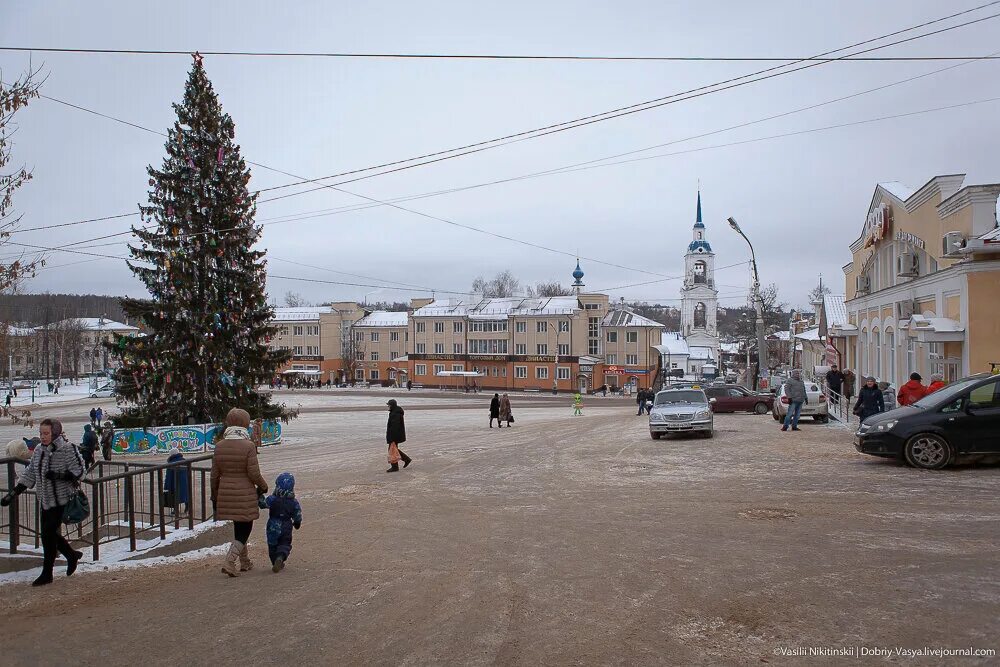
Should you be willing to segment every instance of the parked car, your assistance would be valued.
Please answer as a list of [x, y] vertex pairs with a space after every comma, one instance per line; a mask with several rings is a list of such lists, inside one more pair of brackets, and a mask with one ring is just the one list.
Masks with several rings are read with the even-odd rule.
[[709, 399], [703, 390], [694, 388], [688, 389], [668, 389], [657, 392], [649, 416], [649, 426], [650, 434], [653, 439], [660, 439], [664, 434], [686, 432], [699, 434], [710, 439], [714, 433], [714, 419], [712, 409], [713, 399]]
[[715, 386], [705, 389], [706, 396], [716, 399], [712, 409], [717, 413], [734, 412], [752, 412], [763, 415], [772, 410], [775, 397], [769, 393], [756, 393], [736, 384], [727, 384], [720, 386]]
[[958, 456], [1000, 456], [1000, 375], [982, 374], [962, 379], [926, 396], [913, 404], [869, 417], [860, 426], [855, 436], [855, 447], [859, 452], [876, 456], [900, 458], [913, 467], [937, 470], [954, 463]]
[[[824, 423], [829, 422], [829, 406], [819, 384], [811, 381], [805, 381], [808, 402], [802, 406], [801, 417], [811, 417], [815, 420]], [[772, 415], [775, 421], [783, 421], [787, 413], [790, 402], [786, 393], [786, 387], [783, 383], [777, 390], [772, 409]]]
[[93, 392], [90, 395], [91, 398], [105, 398], [114, 396], [114, 383], [108, 383], [98, 388]]

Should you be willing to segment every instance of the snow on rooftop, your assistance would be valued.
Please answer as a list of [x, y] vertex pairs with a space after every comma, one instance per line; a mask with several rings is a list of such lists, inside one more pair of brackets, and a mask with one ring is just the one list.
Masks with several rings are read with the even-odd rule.
[[104, 318], [71, 318], [66, 320], [48, 325], [51, 327], [56, 328], [65, 323], [75, 322], [79, 323], [85, 329], [89, 331], [139, 331], [138, 327], [132, 326]]
[[984, 242], [995, 243], [1000, 243], [1000, 227], [997, 227], [978, 238]]
[[820, 341], [819, 328], [815, 327], [796, 335], [796, 339], [802, 340], [813, 341]]
[[618, 307], [609, 311], [602, 321], [602, 326], [650, 327], [663, 328], [663, 324], [637, 314], [630, 310]]
[[408, 323], [408, 312], [374, 311], [356, 322], [354, 326], [363, 327], [406, 327]]
[[332, 312], [332, 308], [328, 306], [308, 306], [306, 307], [280, 307], [274, 308], [274, 321], [310, 321], [319, 320], [321, 314], [328, 314]]
[[676, 332], [669, 332], [665, 331], [661, 333], [661, 344], [655, 348], [662, 354], [668, 353], [672, 356], [686, 356], [690, 354], [690, 350], [685, 340]]
[[898, 181], [891, 181], [887, 182], [879, 182], [878, 185], [882, 188], [901, 201], [904, 202], [912, 196], [917, 191], [912, 188]]
[[739, 354], [741, 347], [740, 343], [720, 343], [720, 352], [728, 354]]
[[414, 311], [413, 317], [468, 317], [472, 319], [505, 319], [511, 316], [543, 316], [563, 314], [571, 314], [580, 309], [578, 299], [574, 296], [558, 297], [529, 298], [521, 297], [492, 298], [476, 300], [454, 299], [436, 300], [425, 306]]
[[830, 327], [840, 327], [848, 323], [848, 317], [845, 302], [845, 295], [841, 294], [825, 294], [823, 298], [824, 302], [823, 306], [826, 314], [827, 324]]
[[910, 327], [916, 329], [927, 330], [931, 330], [937, 333], [961, 333], [965, 331], [965, 327], [962, 323], [952, 319], [943, 317], [925, 317], [921, 315], [914, 314], [910, 321]]

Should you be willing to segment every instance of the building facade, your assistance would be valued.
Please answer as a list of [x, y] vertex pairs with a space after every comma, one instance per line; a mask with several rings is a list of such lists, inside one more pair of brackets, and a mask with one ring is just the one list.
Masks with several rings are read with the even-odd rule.
[[366, 311], [356, 302], [340, 302], [325, 306], [286, 307], [274, 308], [275, 316], [272, 324], [279, 330], [269, 343], [271, 349], [283, 349], [292, 352], [291, 360], [280, 370], [285, 374], [305, 376], [325, 381], [339, 382], [353, 376], [357, 359], [357, 350], [352, 337], [351, 327], [366, 315]]
[[872, 375], [898, 386], [914, 371], [926, 378], [933, 373], [942, 373], [947, 381], [978, 372], [989, 371], [992, 363], [1000, 363], [1000, 310], [995, 306], [1000, 289], [1000, 232], [997, 228], [996, 208], [1000, 184], [964, 186], [964, 175], [936, 176], [915, 191], [897, 182], [877, 184], [859, 239], [851, 245], [852, 261], [844, 267], [846, 292], [842, 313], [835, 297], [825, 304], [820, 323], [830, 348], [829, 356], [863, 376]]
[[96, 318], [73, 318], [38, 327], [8, 327], [7, 343], [7, 374], [15, 378], [40, 378], [51, 377], [74, 378], [82, 375], [108, 373], [118, 367], [119, 363], [104, 345], [113, 342], [115, 336], [136, 336], [141, 332], [137, 327], [100, 317]]

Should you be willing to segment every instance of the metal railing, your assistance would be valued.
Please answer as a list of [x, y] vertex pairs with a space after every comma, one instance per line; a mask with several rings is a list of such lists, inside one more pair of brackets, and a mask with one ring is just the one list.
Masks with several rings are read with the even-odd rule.
[[848, 428], [855, 428], [859, 423], [858, 417], [853, 414], [853, 400], [840, 393], [833, 391], [826, 384], [821, 384], [821, 390], [826, 399], [829, 417]]
[[[209, 498], [212, 454], [205, 454], [173, 463], [154, 464], [128, 461], [98, 461], [88, 470], [81, 484], [90, 501], [91, 513], [85, 521], [66, 527], [66, 539], [91, 546], [93, 561], [100, 558], [100, 546], [128, 538], [130, 551], [136, 551], [138, 539], [166, 538], [168, 527], [193, 529], [195, 524], [215, 519]], [[33, 543], [36, 549], [40, 546], [40, 502], [32, 489], [13, 499], [9, 507], [0, 512], [0, 538], [8, 541], [9, 553], [16, 554], [19, 545]], [[28, 462], [13, 458], [2, 458], [0, 464], [6, 467], [6, 487], [1, 490], [4, 494], [16, 484], [18, 470]], [[172, 470], [173, 488], [165, 489], [165, 479]], [[187, 503], [179, 502], [186, 482]]]

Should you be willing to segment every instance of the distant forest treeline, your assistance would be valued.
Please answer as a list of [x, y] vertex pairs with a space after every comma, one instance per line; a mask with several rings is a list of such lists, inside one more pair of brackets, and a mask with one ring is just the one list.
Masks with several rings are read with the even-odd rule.
[[20, 325], [42, 325], [70, 318], [101, 317], [124, 323], [124, 314], [120, 306], [118, 297], [98, 295], [47, 294], [8, 294], [0, 295], [0, 321]]

